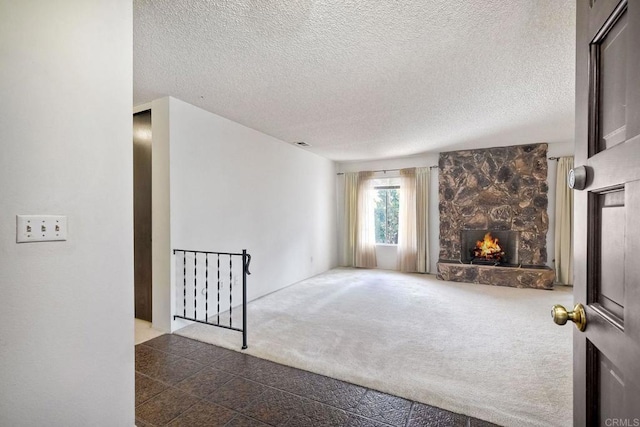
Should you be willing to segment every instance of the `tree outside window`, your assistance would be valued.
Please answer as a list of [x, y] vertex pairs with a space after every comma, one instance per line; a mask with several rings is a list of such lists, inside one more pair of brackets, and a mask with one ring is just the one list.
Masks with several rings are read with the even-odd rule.
[[375, 231], [377, 244], [398, 244], [398, 226], [399, 204], [399, 186], [375, 186], [375, 208], [374, 212], [375, 218]]

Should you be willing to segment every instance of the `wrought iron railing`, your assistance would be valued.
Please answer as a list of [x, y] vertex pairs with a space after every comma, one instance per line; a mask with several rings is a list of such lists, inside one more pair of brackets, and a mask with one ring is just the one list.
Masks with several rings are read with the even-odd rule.
[[[174, 315], [174, 319], [182, 319], [241, 332], [243, 337], [242, 349], [247, 349], [247, 276], [251, 274], [249, 270], [251, 255], [245, 250], [240, 253], [215, 252], [175, 249], [172, 251], [176, 257], [176, 287], [182, 298], [177, 298], [177, 313], [183, 313]], [[237, 282], [238, 275], [242, 276], [241, 328], [237, 326], [238, 320], [234, 323], [234, 282], [237, 290]], [[215, 309], [210, 308], [210, 301], [214, 296]], [[239, 260], [241, 264], [234, 264], [234, 259]], [[210, 274], [211, 268], [215, 274], [213, 278]], [[182, 299], [182, 307], [178, 306]]]

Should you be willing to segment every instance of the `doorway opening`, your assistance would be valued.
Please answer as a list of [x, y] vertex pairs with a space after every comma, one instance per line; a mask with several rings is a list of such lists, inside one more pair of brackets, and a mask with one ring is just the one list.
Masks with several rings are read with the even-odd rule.
[[151, 322], [152, 318], [152, 188], [152, 142], [151, 109], [133, 115], [133, 173], [134, 217], [134, 294], [135, 318]]

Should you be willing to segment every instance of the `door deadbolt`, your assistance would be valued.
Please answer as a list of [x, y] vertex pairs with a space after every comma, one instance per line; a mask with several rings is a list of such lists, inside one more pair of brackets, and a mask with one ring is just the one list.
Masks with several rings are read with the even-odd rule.
[[579, 166], [570, 170], [568, 174], [568, 184], [571, 189], [579, 190], [583, 190], [587, 184], [587, 170], [585, 166]]

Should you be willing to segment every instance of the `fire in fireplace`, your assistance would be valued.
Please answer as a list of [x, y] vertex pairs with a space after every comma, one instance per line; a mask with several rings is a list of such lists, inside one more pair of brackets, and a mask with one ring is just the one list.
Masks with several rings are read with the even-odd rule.
[[488, 230], [463, 230], [461, 234], [461, 262], [466, 263], [498, 264], [503, 265], [518, 265], [519, 261], [518, 256], [518, 252], [520, 233], [516, 231]]
[[492, 237], [491, 232], [487, 232], [484, 236], [482, 240], [478, 240], [475, 247], [471, 251], [473, 258], [482, 261], [491, 261], [500, 262], [504, 258], [505, 254], [499, 243], [499, 239]]

